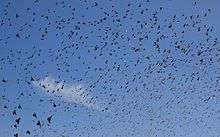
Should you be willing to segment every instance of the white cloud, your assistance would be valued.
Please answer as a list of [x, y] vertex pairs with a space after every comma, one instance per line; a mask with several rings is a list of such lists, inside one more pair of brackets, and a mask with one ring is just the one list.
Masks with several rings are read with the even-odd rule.
[[51, 95], [55, 94], [55, 95], [59, 96], [66, 101], [71, 102], [72, 102], [83, 105], [83, 106], [94, 109], [98, 109], [98, 108], [95, 104], [96, 101], [95, 98], [88, 93], [86, 92], [85, 87], [81, 84], [69, 84], [65, 83], [62, 81], [58, 81], [53, 78], [49, 77], [44, 77], [46, 78], [37, 81], [33, 81], [33, 85], [40, 88], [44, 91], [49, 93]]

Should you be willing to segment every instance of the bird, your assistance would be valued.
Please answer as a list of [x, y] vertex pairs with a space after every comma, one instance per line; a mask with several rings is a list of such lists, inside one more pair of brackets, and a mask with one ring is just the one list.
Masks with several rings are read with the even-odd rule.
[[52, 119], [52, 115], [48, 117], [47, 120], [50, 125]]
[[[3, 122], [3, 136], [45, 136], [112, 136], [118, 137], [123, 136], [168, 136], [195, 136], [191, 131], [193, 126], [197, 133], [206, 136], [217, 136], [220, 132], [212, 129], [218, 129], [218, 125], [211, 121], [218, 123], [220, 111], [218, 107], [219, 87], [219, 75], [220, 49], [216, 23], [211, 18], [218, 13], [211, 4], [204, 4], [205, 2], [195, 0], [180, 2], [170, 1], [163, 3], [156, 1], [130, 1], [116, 2], [111, 0], [105, 1], [89, 1], [85, 0], [75, 1], [36, 1], [20, 3], [13, 1], [3, 1], [0, 6], [1, 12], [0, 30], [3, 32], [0, 41], [1, 50], [0, 59], [0, 118]], [[194, 126], [199, 124], [199, 129]]]

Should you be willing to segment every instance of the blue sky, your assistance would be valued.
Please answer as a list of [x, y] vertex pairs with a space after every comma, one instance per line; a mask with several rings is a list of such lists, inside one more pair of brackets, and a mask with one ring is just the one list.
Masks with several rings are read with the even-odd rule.
[[220, 49], [218, 39], [220, 35], [219, 6], [219, 0], [202, 0], [142, 0], [138, 1], [128, 0], [118, 1], [114, 0], [98, 1], [77, 0], [73, 1], [49, 1], [37, 0], [33, 1], [23, 0], [16, 1], [2, 0], [0, 4], [0, 15], [1, 19], [0, 28], [0, 122], [0, 137], [108, 137], [197, 137], [220, 137], [220, 88], [219, 84], [220, 72]]

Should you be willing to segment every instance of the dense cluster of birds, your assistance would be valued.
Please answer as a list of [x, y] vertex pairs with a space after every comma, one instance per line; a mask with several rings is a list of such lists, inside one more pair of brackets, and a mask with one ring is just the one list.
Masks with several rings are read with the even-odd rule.
[[220, 136], [220, 50], [219, 41], [216, 35], [214, 26], [210, 25], [209, 17], [213, 12], [211, 7], [200, 9], [200, 1], [188, 1], [188, 7], [192, 8], [191, 12], [170, 10], [168, 5], [175, 2], [169, 1], [163, 5], [157, 1], [150, 0], [142, 1], [115, 1], [111, 0], [101, 1], [93, 1], [81, 0], [72, 2], [66, 0], [62, 1], [47, 1], [39, 0], [22, 2], [18, 1], [2, 0], [0, 6], [1, 21], [0, 26], [1, 33], [0, 45], [0, 137], [24, 137], [28, 136], [37, 137], [81, 137], [85, 136], [116, 137], [145, 136], [153, 137], [160, 136]]

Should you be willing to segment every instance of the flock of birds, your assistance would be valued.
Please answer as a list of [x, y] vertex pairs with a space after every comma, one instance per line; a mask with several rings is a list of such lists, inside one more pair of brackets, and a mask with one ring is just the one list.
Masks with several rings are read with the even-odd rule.
[[43, 136], [52, 137], [78, 137], [87, 136], [114, 137], [147, 136], [151, 137], [162, 136], [220, 136], [220, 64], [220, 50], [219, 41], [215, 33], [215, 28], [210, 24], [208, 19], [212, 12], [211, 8], [199, 10], [200, 1], [188, 1], [193, 12], [187, 13], [178, 11], [169, 13], [168, 7], [162, 6], [157, 2], [152, 0], [140, 1], [91, 1], [83, 0], [71, 2], [67, 1], [43, 1], [39, 0], [23, 2], [7, 0], [2, 0], [0, 6], [1, 19], [0, 28], [1, 32], [0, 43], [1, 48], [0, 57], [0, 137], [29, 137], [39, 137]]

